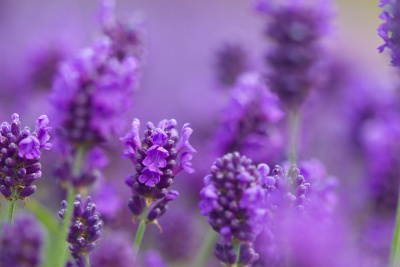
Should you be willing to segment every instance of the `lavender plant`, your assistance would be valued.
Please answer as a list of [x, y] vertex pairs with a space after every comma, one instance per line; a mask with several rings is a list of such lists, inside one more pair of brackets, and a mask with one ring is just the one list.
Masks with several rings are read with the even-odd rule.
[[[98, 213], [96, 211], [96, 206], [92, 201], [91, 197], [87, 197], [85, 201], [83, 201], [81, 195], [75, 195], [73, 205], [72, 218], [69, 224], [69, 229], [67, 239], [68, 243], [70, 243], [69, 248], [77, 266], [81, 267], [90, 266], [89, 255], [96, 247], [96, 243], [102, 235], [102, 228], [103, 224]], [[66, 201], [62, 201], [62, 209], [59, 213], [60, 217], [65, 220], [66, 210], [68, 209], [68, 205]], [[74, 266], [73, 262], [69, 261], [66, 266]]]
[[130, 159], [135, 166], [136, 174], [128, 176], [125, 180], [126, 184], [132, 189], [133, 197], [128, 201], [128, 206], [135, 217], [140, 218], [140, 223], [135, 242], [135, 254], [137, 254], [145, 229], [147, 223], [157, 223], [157, 219], [164, 214], [167, 209], [167, 204], [179, 196], [178, 192], [174, 190], [169, 190], [172, 184], [176, 174], [184, 170], [188, 173], [193, 173], [194, 171], [191, 164], [192, 154], [197, 151], [189, 144], [189, 138], [193, 131], [188, 123], [183, 125], [180, 138], [176, 130], [177, 123], [174, 119], [170, 120], [163, 120], [155, 127], [153, 123], [149, 122], [147, 124], [143, 139], [139, 138], [140, 120], [134, 119], [132, 125], [132, 130], [127, 133], [121, 140], [125, 145], [125, 149], [122, 157]]
[[266, 211], [263, 205], [264, 197], [261, 181], [260, 173], [265, 173], [264, 169], [269, 168], [266, 164], [261, 164], [257, 166], [251, 165], [252, 161], [236, 152], [227, 154], [223, 157], [215, 161], [211, 168], [211, 174], [204, 178], [205, 187], [201, 190], [200, 194], [202, 199], [199, 205], [202, 216], [208, 216], [207, 221], [214, 230], [220, 234], [221, 238], [220, 242], [216, 244], [214, 253], [221, 262], [229, 266], [248, 266], [257, 260], [258, 256], [251, 247], [251, 243], [254, 242], [256, 237], [261, 232]]
[[2, 122], [0, 134], [1, 138], [0, 147], [0, 164], [1, 168], [0, 191], [5, 198], [10, 201], [9, 216], [8, 216], [10, 223], [12, 220], [15, 202], [18, 198], [22, 200], [31, 195], [36, 191], [36, 186], [32, 184], [42, 176], [40, 160], [41, 150], [44, 149], [49, 150], [53, 146], [48, 142], [50, 138], [48, 133], [52, 128], [48, 126], [49, 120], [46, 115], [40, 116], [36, 123], [35, 130], [31, 133], [30, 127], [21, 128], [21, 124], [19, 120], [19, 114], [12, 114], [12, 120], [11, 124], [7, 122]]

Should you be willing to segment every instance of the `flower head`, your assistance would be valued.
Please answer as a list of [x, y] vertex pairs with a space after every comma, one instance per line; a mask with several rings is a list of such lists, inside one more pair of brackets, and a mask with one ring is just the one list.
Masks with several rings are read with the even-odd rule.
[[120, 139], [125, 145], [125, 149], [122, 158], [129, 158], [136, 166], [136, 174], [128, 176], [126, 180], [127, 185], [132, 188], [133, 196], [129, 203], [129, 207], [135, 216], [139, 216], [145, 208], [145, 199], [151, 202], [158, 200], [162, 200], [149, 210], [148, 220], [152, 221], [161, 216], [166, 211], [166, 204], [176, 198], [179, 194], [175, 191], [168, 191], [168, 188], [172, 185], [175, 175], [184, 170], [190, 174], [194, 171], [191, 165], [192, 153], [196, 151], [189, 142], [189, 138], [193, 131], [188, 123], [183, 125], [181, 137], [176, 130], [177, 122], [174, 120], [163, 120], [156, 127], [152, 122], [147, 123], [144, 138], [140, 139], [139, 135], [140, 121], [134, 118], [132, 125], [132, 130]]
[[[23, 199], [31, 195], [36, 191], [36, 186], [31, 184], [42, 175], [41, 170], [40, 157], [42, 148], [48, 150], [53, 146], [48, 142], [50, 137], [48, 133], [52, 128], [48, 126], [49, 121], [46, 115], [40, 116], [37, 122], [35, 131], [31, 132], [30, 128], [26, 127], [22, 130], [18, 114], [13, 114], [11, 124], [4, 122], [1, 124], [0, 135], [0, 191], [8, 200], [13, 197]], [[12, 190], [15, 190], [15, 195], [12, 197]]]
[[[80, 195], [76, 195], [73, 204], [73, 213], [67, 238], [67, 240], [70, 244], [69, 248], [73, 257], [77, 263], [81, 261], [85, 255], [93, 251], [96, 247], [96, 243], [102, 235], [102, 226], [103, 224], [96, 210], [96, 205], [92, 202], [91, 197], [87, 197], [85, 201], [83, 201]], [[66, 200], [62, 202], [63, 209], [59, 213], [60, 217], [64, 219], [67, 207]]]
[[263, 200], [264, 196], [259, 173], [255, 165], [251, 165], [252, 161], [236, 152], [227, 154], [223, 157], [216, 160], [211, 168], [211, 173], [204, 178], [205, 187], [200, 191], [201, 200], [199, 207], [203, 216], [208, 216], [208, 222], [215, 231], [221, 234], [224, 243], [230, 243], [234, 238], [243, 242], [253, 242], [262, 228], [262, 220], [265, 214], [265, 210], [263, 206]]
[[130, 105], [131, 94], [137, 82], [137, 60], [129, 56], [119, 59], [113, 56], [112, 49], [112, 41], [105, 37], [96, 42], [92, 47], [85, 50], [74, 59], [64, 62], [60, 67], [53, 84], [53, 93], [51, 100], [58, 119], [57, 123], [58, 125], [57, 132], [63, 140], [71, 144], [82, 144], [92, 146], [106, 141], [110, 139], [111, 135], [117, 133], [123, 124], [123, 119], [121, 116]]
[[318, 40], [326, 34], [329, 25], [328, 21], [332, 16], [332, 2], [329, 0], [316, 1], [302, 0], [298, 1], [290, 0], [278, 1], [258, 0], [258, 9], [269, 19], [265, 33], [267, 37], [277, 44], [268, 53], [266, 60], [269, 70], [267, 76], [269, 84], [272, 90], [278, 94], [283, 103], [289, 107], [298, 106], [303, 102], [310, 89], [316, 86], [320, 73], [317, 71], [322, 58], [322, 50]]

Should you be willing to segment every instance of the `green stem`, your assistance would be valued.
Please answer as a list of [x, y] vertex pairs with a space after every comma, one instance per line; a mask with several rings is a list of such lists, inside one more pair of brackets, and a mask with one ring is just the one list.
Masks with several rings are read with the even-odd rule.
[[234, 265], [233, 266], [233, 267], [237, 267], [239, 262], [240, 254], [240, 242], [239, 242], [235, 240], [234, 240], [232, 244], [234, 250], [236, 254], [236, 260]]
[[64, 267], [65, 266], [66, 256], [67, 244], [68, 246], [67, 240], [66, 242], [70, 223], [72, 218], [72, 214], [74, 197], [74, 191], [72, 187], [68, 185], [67, 190], [67, 207], [65, 215], [63, 219], [61, 231], [59, 235], [59, 237], [57, 247], [57, 262], [56, 266], [60, 267]]
[[393, 238], [391, 251], [390, 260], [390, 267], [399, 266], [400, 262], [400, 195], [399, 193], [398, 199], [396, 221]]
[[13, 217], [13, 216], [15, 204], [15, 189], [12, 189], [12, 192], [11, 199], [9, 207], [8, 220], [11, 225]]
[[83, 161], [83, 158], [86, 150], [86, 146], [82, 145], [78, 146], [75, 157], [75, 159], [73, 173], [75, 176], [80, 174]]
[[88, 254], [85, 256], [86, 260], [86, 267], [90, 267], [90, 261], [89, 254]]
[[144, 234], [147, 225], [146, 223], [148, 211], [148, 207], [146, 207], [141, 216], [139, 226], [136, 235], [134, 243], [134, 263], [136, 263], [137, 257], [139, 250]]
[[289, 161], [291, 165], [296, 164], [298, 164], [298, 148], [300, 129], [300, 115], [298, 109], [291, 109], [289, 112]]
[[197, 255], [196, 253], [195, 259], [192, 265], [194, 267], [202, 267], [206, 266], [207, 263], [212, 252], [214, 244], [216, 243], [218, 236], [218, 235], [213, 229], [209, 229], [209, 230], [201, 246], [200, 250], [198, 250]]

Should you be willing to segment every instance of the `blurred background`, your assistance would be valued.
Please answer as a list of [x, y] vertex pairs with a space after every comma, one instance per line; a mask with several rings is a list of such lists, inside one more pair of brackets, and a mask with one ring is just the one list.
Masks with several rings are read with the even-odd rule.
[[[114, 141], [105, 146], [111, 164], [104, 170], [104, 180], [112, 185], [113, 193], [101, 194], [99, 183], [94, 186], [91, 193], [99, 200], [99, 209], [107, 213], [106, 223], [110, 229], [127, 233], [133, 237], [137, 226], [131, 222], [131, 215], [126, 205], [131, 191], [124, 184], [124, 178], [135, 170], [129, 161], [120, 159], [124, 146], [117, 140], [129, 129], [132, 118], [139, 118], [143, 124], [148, 121], [157, 122], [165, 118], [175, 118], [180, 126], [189, 121], [194, 131], [191, 143], [198, 150], [193, 163], [196, 173], [179, 175], [175, 181], [181, 195], [171, 206], [170, 211], [159, 220], [165, 231], [161, 235], [156, 227], [149, 227], [144, 248], [157, 248], [171, 266], [186, 266], [198, 248], [208, 227], [197, 207], [203, 177], [207, 174], [212, 163], [218, 155], [213, 148], [213, 140], [230, 97], [231, 86], [223, 85], [218, 78], [219, 56], [228, 43], [242, 48], [246, 57], [245, 70], [263, 72], [265, 68], [264, 57], [270, 44], [263, 34], [266, 22], [255, 10], [251, 1], [237, 0], [141, 0], [131, 1], [119, 0], [116, 5], [117, 16], [122, 19], [143, 21], [146, 30], [142, 76], [138, 90], [134, 93], [132, 108], [126, 114], [126, 127]], [[336, 212], [346, 227], [346, 244], [367, 255], [358, 266], [383, 266], [388, 262], [400, 173], [400, 141], [397, 130], [387, 129], [389, 125], [399, 125], [398, 74], [391, 65], [388, 51], [380, 54], [377, 49], [383, 42], [377, 33], [377, 28], [382, 22], [378, 17], [381, 11], [378, 7], [378, 1], [366, 0], [337, 0], [335, 14], [329, 34], [324, 40], [328, 70], [322, 87], [312, 92], [303, 110], [300, 151], [300, 160], [318, 159], [326, 166], [326, 172], [340, 180], [337, 190], [338, 201]], [[9, 121], [12, 113], [19, 113], [23, 125], [32, 126], [38, 115], [50, 113], [48, 96], [51, 91], [51, 81], [58, 63], [73, 56], [93, 42], [101, 33], [99, 22], [99, 3], [95, 1], [62, 0], [58, 1], [39, 1], [1, 0], [0, 6], [0, 121]], [[43, 154], [43, 175], [35, 197], [57, 215], [61, 198], [57, 181], [52, 174], [55, 151]], [[275, 159], [265, 163], [271, 166], [285, 161], [285, 148]], [[285, 119], [277, 125], [285, 136], [286, 124]], [[187, 245], [174, 243], [175, 238], [186, 241]], [[172, 221], [184, 221], [182, 227], [177, 227]], [[172, 245], [165, 240], [176, 245], [175, 251], [168, 251]], [[106, 206], [115, 202], [116, 209]]]

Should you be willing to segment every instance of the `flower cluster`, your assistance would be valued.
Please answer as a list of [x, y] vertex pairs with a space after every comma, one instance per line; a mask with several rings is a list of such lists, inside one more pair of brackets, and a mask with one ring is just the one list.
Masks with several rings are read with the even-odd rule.
[[0, 191], [6, 199], [16, 198], [23, 199], [33, 194], [36, 190], [36, 186], [31, 184], [36, 180], [40, 178], [42, 174], [40, 161], [41, 149], [49, 150], [52, 146], [48, 141], [50, 137], [48, 133], [52, 127], [48, 127], [49, 121], [46, 115], [40, 116], [36, 123], [36, 127], [33, 133], [28, 126], [21, 130], [21, 125], [19, 119], [19, 114], [12, 114], [12, 123], [4, 122], [1, 124], [0, 135], [1, 139], [0, 144]]
[[57, 132], [63, 140], [76, 145], [83, 144], [89, 146], [95, 145], [109, 140], [110, 136], [118, 131], [123, 123], [122, 115], [129, 106], [131, 102], [131, 94], [137, 82], [137, 62], [135, 58], [127, 56], [121, 60], [113, 56], [112, 47], [112, 42], [109, 38], [105, 37], [97, 41], [92, 47], [85, 50], [78, 56], [69, 61], [62, 63], [53, 83], [53, 88], [52, 103], [57, 114], [58, 124]]
[[400, 67], [400, 38], [399, 34], [400, 26], [400, 2], [397, 0], [380, 0], [380, 7], [389, 6], [389, 11], [385, 10], [380, 14], [380, 18], [385, 21], [385, 22], [378, 27], [378, 32], [379, 36], [383, 39], [385, 43], [378, 48], [379, 52], [383, 52], [386, 47], [391, 50], [391, 54], [392, 60], [391, 62], [393, 66]]
[[[202, 199], [199, 205], [202, 216], [208, 216], [207, 221], [213, 229], [221, 235], [222, 239], [222, 244], [217, 243], [216, 251], [216, 255], [237, 255], [231, 250], [232, 242], [248, 243], [254, 242], [256, 237], [262, 229], [266, 211], [264, 207], [264, 191], [261, 185], [262, 176], [265, 172], [265, 168], [269, 169], [267, 165], [261, 164], [257, 167], [253, 165], [251, 160], [236, 152], [227, 154], [221, 158], [217, 159], [211, 167], [211, 173], [204, 178], [205, 187], [201, 190], [200, 195]], [[230, 263], [234, 256], [227, 256], [225, 262]]]
[[146, 206], [145, 199], [151, 202], [159, 199], [163, 199], [153, 209], [149, 211], [149, 220], [154, 220], [160, 216], [165, 212], [166, 204], [178, 196], [178, 191], [167, 191], [171, 185], [176, 174], [183, 170], [192, 174], [194, 170], [191, 166], [192, 153], [197, 152], [189, 143], [189, 138], [193, 131], [188, 123], [183, 126], [180, 138], [176, 130], [177, 122], [174, 120], [162, 120], [156, 128], [153, 123], [148, 122], [143, 139], [139, 139], [140, 120], [134, 119], [132, 125], [132, 129], [125, 137], [121, 138], [125, 145], [125, 149], [123, 154], [123, 158], [129, 158], [136, 166], [136, 174], [130, 175], [126, 178], [126, 184], [132, 188], [133, 196], [128, 205], [135, 216], [140, 215]]
[[133, 255], [129, 238], [128, 237], [117, 232], [113, 232], [108, 235], [100, 241], [99, 247], [93, 253], [91, 259], [91, 265], [98, 267], [107, 267], [111, 266], [116, 267], [125, 267], [129, 263], [133, 263]]
[[43, 242], [41, 229], [33, 217], [26, 215], [19, 215], [14, 221], [12, 225], [8, 223], [4, 223], [2, 227], [2, 234], [0, 244], [0, 262], [1, 266], [19, 266], [36, 267], [40, 266], [41, 260], [41, 253], [40, 253]]
[[332, 10], [332, 4], [330, 0], [314, 1], [305, 0], [299, 1], [290, 0], [278, 1], [258, 0], [258, 9], [270, 19], [265, 34], [270, 39], [276, 43], [275, 47], [269, 51], [266, 58], [266, 62], [269, 68], [268, 78], [271, 89], [277, 93], [281, 99], [283, 103], [290, 107], [298, 107], [303, 102], [309, 91], [314, 86], [319, 77], [320, 73], [318, 72], [322, 53], [318, 40], [326, 33], [328, 26], [328, 22], [331, 16]]
[[[67, 238], [68, 243], [70, 243], [69, 249], [78, 266], [85, 266], [85, 255], [94, 250], [96, 246], [95, 242], [99, 240], [102, 235], [102, 226], [103, 224], [96, 210], [96, 205], [92, 201], [91, 197], [87, 197], [85, 201], [83, 201], [81, 195], [76, 195], [73, 204], [73, 213]], [[67, 206], [67, 202], [63, 200], [62, 205], [63, 209], [59, 213], [59, 215], [63, 220], [66, 213]], [[68, 264], [72, 266], [72, 262]]]
[[217, 131], [215, 138], [215, 145], [219, 154], [237, 151], [246, 156], [252, 158], [255, 162], [272, 161], [272, 162], [281, 160], [282, 153], [278, 152], [283, 150], [283, 136], [277, 128], [277, 124], [284, 116], [283, 112], [280, 108], [280, 102], [278, 97], [267, 88], [258, 73], [245, 73], [240, 76], [230, 94], [230, 101], [226, 109], [222, 118], [221, 125]]

